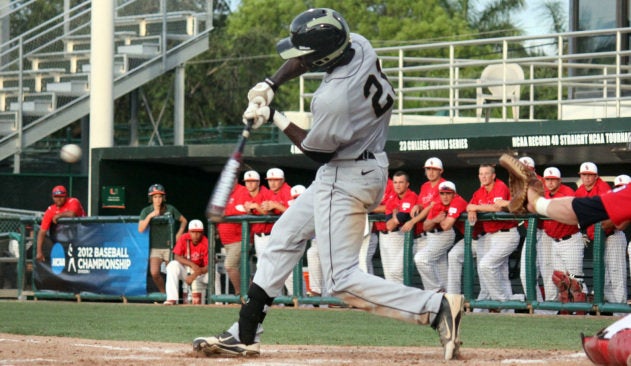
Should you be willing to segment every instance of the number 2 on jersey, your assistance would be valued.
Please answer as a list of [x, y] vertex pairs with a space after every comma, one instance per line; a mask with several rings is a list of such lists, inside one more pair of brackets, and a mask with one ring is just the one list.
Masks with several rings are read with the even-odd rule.
[[[393, 106], [394, 100], [392, 96], [386, 92], [386, 100], [384, 105], [380, 105], [380, 100], [383, 95], [384, 91], [383, 86], [374, 74], [370, 74], [363, 88], [364, 92], [364, 97], [368, 98], [371, 92], [371, 87], [375, 87], [375, 91], [371, 98], [372, 104], [373, 109], [377, 117], [380, 117]], [[385, 74], [381, 70], [379, 62], [377, 60], [376, 65], [382, 79], [392, 88]]]

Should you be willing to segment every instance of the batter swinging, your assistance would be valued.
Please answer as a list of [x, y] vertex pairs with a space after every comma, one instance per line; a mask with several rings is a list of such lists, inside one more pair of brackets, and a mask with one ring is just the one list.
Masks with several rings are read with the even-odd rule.
[[[290, 206], [273, 227], [269, 244], [261, 256], [255, 276], [248, 292], [248, 300], [241, 308], [239, 319], [227, 332], [213, 337], [200, 337], [193, 341], [194, 350], [207, 354], [259, 355], [261, 325], [274, 298], [280, 294], [285, 280], [305, 251], [306, 241], [316, 236], [323, 272], [323, 279], [331, 295], [339, 297], [348, 304], [377, 314], [434, 327], [438, 330], [446, 359], [453, 359], [460, 346], [459, 327], [463, 309], [463, 297], [459, 295], [446, 295], [393, 283], [360, 270], [358, 258], [365, 228], [365, 215], [380, 203], [387, 178], [388, 160], [384, 150], [395, 93], [386, 76], [382, 73], [375, 51], [365, 38], [357, 34], [350, 34], [346, 21], [336, 11], [321, 8], [308, 10], [297, 16], [290, 25], [291, 36], [280, 41], [277, 46], [280, 56], [287, 60], [275, 75], [256, 85], [248, 94], [250, 104], [243, 117], [254, 120], [254, 129], [271, 120], [309, 157], [324, 164], [318, 170], [315, 180], [294, 204]], [[313, 123], [308, 132], [291, 123], [285, 116], [269, 107], [276, 86], [307, 71], [327, 71], [312, 101]]]

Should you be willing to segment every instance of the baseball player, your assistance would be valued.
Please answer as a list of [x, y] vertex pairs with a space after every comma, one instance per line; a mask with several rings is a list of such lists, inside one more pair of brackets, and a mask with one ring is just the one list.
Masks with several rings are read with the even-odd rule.
[[[538, 279], [540, 275], [544, 280], [544, 285], [546, 280], [554, 286], [551, 281], [553, 271], [552, 266], [551, 245], [547, 242], [542, 241], [543, 229], [543, 221], [539, 221], [536, 231], [536, 241], [535, 245], [536, 257], [535, 262], [536, 264], [535, 271], [536, 269], [535, 278]], [[527, 288], [526, 263], [526, 246], [524, 242], [520, 257], [520, 277], [524, 293], [527, 297], [528, 292]], [[528, 156], [519, 157], [519, 161], [535, 173], [538, 179], [543, 183], [543, 178], [535, 172], [535, 160]], [[536, 301], [543, 302], [543, 297], [539, 286], [535, 286]], [[547, 310], [535, 309], [535, 313], [539, 313], [548, 314], [553, 312]], [[523, 224], [526, 231], [528, 227], [528, 222], [524, 220]], [[546, 288], [546, 295], [548, 293]]]
[[[246, 196], [243, 201], [243, 209], [246, 214], [257, 215], [267, 215], [266, 211], [262, 207], [262, 202], [264, 201], [268, 191], [268, 188], [260, 185], [260, 176], [257, 171], [256, 174], [251, 174], [244, 182], [246, 188], [249, 193], [249, 197]], [[250, 229], [254, 238], [255, 250], [257, 247], [257, 243], [261, 248], [267, 241], [267, 237], [271, 230], [271, 226], [266, 223], [252, 223]], [[259, 253], [257, 250], [257, 258], [259, 258]]]
[[[428, 158], [424, 165], [425, 175], [428, 181], [421, 185], [416, 203], [411, 212], [411, 219], [402, 226], [402, 231], [406, 232], [414, 229], [415, 237], [414, 243], [416, 252], [422, 249], [426, 244], [426, 234], [423, 228], [423, 221], [429, 212], [431, 203], [440, 201], [438, 189], [440, 183], [446, 180], [442, 178], [443, 168], [443, 163], [439, 158], [435, 157]], [[440, 270], [443, 272], [447, 272], [446, 262], [445, 267]]]
[[45, 260], [44, 250], [43, 249], [46, 236], [50, 228], [50, 235], [53, 236], [53, 229], [56, 224], [58, 219], [64, 217], [81, 217], [85, 216], [85, 212], [79, 200], [73, 197], [68, 197], [66, 187], [59, 185], [52, 188], [52, 199], [54, 203], [48, 207], [44, 213], [37, 238], [36, 255], [36, 260], [43, 263]]
[[[482, 227], [485, 234], [483, 241], [478, 241], [477, 248], [478, 272], [481, 290], [478, 299], [488, 299], [502, 301], [508, 301], [512, 295], [512, 291], [508, 273], [508, 259], [510, 255], [519, 245], [519, 235], [516, 221], [483, 221]], [[495, 166], [484, 164], [479, 167], [479, 178], [481, 186], [473, 195], [467, 208], [468, 220], [472, 222], [477, 222], [477, 212], [498, 212], [508, 205], [510, 198], [510, 192], [505, 183], [496, 178]]]
[[194, 303], [201, 303], [202, 293], [208, 282], [208, 241], [204, 233], [204, 228], [201, 221], [196, 219], [189, 222], [188, 227], [188, 233], [183, 234], [178, 240], [173, 250], [173, 260], [169, 262], [166, 268], [166, 298], [165, 305], [173, 305], [177, 304], [179, 299], [178, 286], [179, 281], [185, 281], [187, 285], [191, 286]]
[[[260, 207], [267, 215], [280, 215], [284, 213], [288, 207], [291, 199], [291, 187], [285, 181], [284, 170], [277, 168], [270, 168], [266, 174], [266, 178], [269, 188], [265, 193]], [[269, 241], [271, 231], [275, 223], [265, 224], [265, 234], [261, 233], [255, 237], [255, 248], [258, 259]], [[288, 296], [293, 296], [293, 272], [291, 272], [285, 282], [286, 291]]]
[[399, 229], [405, 222], [409, 221], [411, 210], [417, 200], [417, 196], [413, 191], [409, 189], [409, 176], [404, 171], [398, 171], [392, 176], [394, 193], [386, 203], [385, 213], [386, 215], [386, 231], [379, 234], [379, 247], [383, 270], [385, 279], [400, 283], [403, 283], [403, 261], [405, 233]]
[[448, 271], [441, 271], [448, 267], [448, 252], [456, 242], [463, 240], [464, 236], [464, 222], [457, 220], [466, 210], [467, 202], [456, 193], [456, 185], [450, 181], [445, 181], [439, 184], [439, 202], [434, 203], [423, 224], [424, 230], [427, 234], [427, 245], [415, 254], [414, 260], [422, 280], [425, 290], [445, 291], [448, 286]]
[[[456, 241], [456, 242], [448, 253], [448, 269], [447, 292], [450, 293], [462, 293], [462, 273], [464, 262], [464, 239]], [[473, 259], [477, 257], [477, 246], [482, 237], [481, 223], [476, 223], [473, 229], [471, 246]], [[479, 309], [474, 309], [474, 311], [478, 310]]]
[[596, 365], [631, 365], [631, 315], [627, 315], [609, 326], [601, 330], [595, 336], [585, 336], [581, 333], [582, 346], [589, 359]]
[[[614, 189], [619, 189], [628, 184], [631, 183], [631, 176], [624, 174], [615, 177], [614, 182]], [[629, 259], [630, 263], [631, 261], [631, 240], [627, 248], [627, 252]], [[631, 276], [631, 266], [629, 266], [629, 271]]]
[[[262, 195], [257, 200], [259, 203], [256, 208], [256, 213], [264, 215], [280, 215], [285, 211], [288, 205], [287, 202], [292, 199], [290, 192], [291, 188], [284, 180], [284, 172], [278, 168], [270, 168], [266, 174], [266, 178], [269, 188], [262, 191]], [[257, 225], [255, 230], [253, 226], [254, 238], [254, 242], [257, 258], [260, 258], [262, 252], [267, 245], [272, 228], [274, 223], [263, 223]]]
[[[347, 23], [340, 14], [330, 9], [320, 8], [306, 11], [295, 17], [290, 26], [291, 36], [279, 42], [276, 47], [282, 57], [287, 60], [270, 80], [256, 85], [249, 93], [250, 104], [244, 117], [255, 119], [254, 128], [272, 120], [307, 157], [323, 164], [318, 170], [314, 181], [300, 197], [275, 224], [269, 244], [260, 259], [258, 268], [248, 293], [248, 302], [242, 305], [238, 322], [224, 333], [211, 337], [201, 337], [193, 340], [193, 349], [209, 354], [222, 353], [241, 355], [256, 355], [260, 353], [260, 334], [265, 316], [275, 297], [281, 293], [284, 281], [304, 252], [307, 241], [316, 236], [325, 286], [330, 293], [352, 306], [377, 314], [434, 327], [438, 331], [446, 360], [456, 356], [460, 347], [459, 326], [463, 311], [463, 299], [461, 295], [441, 294], [401, 285], [361, 271], [358, 265], [358, 256], [365, 228], [365, 215], [376, 207], [383, 196], [387, 178], [388, 161], [384, 148], [395, 94], [385, 75], [380, 70], [376, 53], [368, 41], [361, 35], [349, 32]], [[274, 87], [307, 71], [327, 71], [312, 100], [313, 121], [309, 131], [302, 129], [268, 106], [272, 99]]]
[[[240, 263], [241, 255], [242, 225], [239, 223], [222, 222], [217, 225], [217, 231], [225, 253], [225, 259], [224, 264], [225, 270], [233, 286], [236, 295], [241, 295], [241, 290], [240, 286], [241, 282]], [[225, 216], [246, 215], [246, 210], [243, 203], [250, 199], [252, 193], [257, 194], [260, 180], [259, 173], [253, 170], [249, 170], [244, 173], [243, 179], [245, 186], [236, 183], [226, 205], [225, 212]]]
[[[373, 223], [368, 246], [362, 246], [360, 253], [360, 269], [362, 266], [362, 262], [366, 263], [365, 273], [374, 273], [372, 262], [372, 258], [376, 252], [379, 241], [379, 236], [381, 232], [387, 232], [385, 221], [375, 221]], [[388, 178], [385, 189], [384, 194], [380, 203], [371, 213], [380, 214], [378, 213], [385, 214], [386, 203], [394, 194], [392, 179]]]
[[[623, 232], [615, 228], [611, 221], [607, 220], [601, 223], [606, 236], [604, 257], [605, 269], [604, 297], [607, 301], [615, 303], [626, 303], [627, 299], [627, 277], [626, 260], [625, 255], [627, 244], [625, 236]], [[599, 177], [597, 166], [591, 162], [583, 162], [580, 167], [579, 174], [582, 185], [577, 188], [575, 195], [577, 197], [588, 197], [601, 196], [611, 190], [610, 186]], [[586, 230], [588, 238], [593, 241], [594, 239], [594, 226], [590, 225]]]
[[[552, 280], [552, 272], [555, 270], [566, 272], [581, 277], [583, 273], [584, 241], [577, 225], [569, 225], [553, 220], [543, 220], [544, 226], [544, 233], [542, 239], [544, 247], [550, 247], [551, 251], [550, 256], [545, 258], [550, 258], [552, 271], [543, 277], [544, 288], [546, 296], [546, 301], [559, 301], [558, 290]], [[561, 183], [561, 173], [557, 167], [548, 167], [544, 172], [543, 179], [544, 177], [545, 198], [562, 197], [571, 197], [575, 195], [574, 190], [568, 186]]]

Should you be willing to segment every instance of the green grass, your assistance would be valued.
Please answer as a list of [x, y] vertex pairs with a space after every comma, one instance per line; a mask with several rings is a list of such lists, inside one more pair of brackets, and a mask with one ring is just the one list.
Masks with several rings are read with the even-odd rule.
[[[179, 306], [169, 307], [150, 304], [126, 304], [118, 303], [47, 301], [1, 301], [0, 306], [0, 333], [9, 333], [45, 336], [60, 336], [93, 339], [124, 340], [135, 341], [139, 340], [181, 343], [188, 343], [198, 336], [213, 335], [226, 329], [237, 319], [239, 308], [235, 306]], [[269, 313], [264, 324], [265, 331], [263, 342], [267, 344], [308, 344], [374, 346], [438, 346], [438, 336], [430, 327], [422, 327], [349, 309], [302, 309], [274, 307]], [[462, 339], [465, 347], [478, 348], [500, 348], [580, 350], [580, 332], [591, 335], [615, 321], [610, 317], [505, 315], [501, 314], [476, 314], [466, 313], [462, 323]]]

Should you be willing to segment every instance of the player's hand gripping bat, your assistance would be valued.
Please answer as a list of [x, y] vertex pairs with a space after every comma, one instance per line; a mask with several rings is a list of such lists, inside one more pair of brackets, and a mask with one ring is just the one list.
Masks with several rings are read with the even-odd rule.
[[230, 195], [234, 187], [239, 170], [242, 163], [242, 154], [246, 143], [249, 137], [253, 122], [250, 118], [245, 126], [234, 150], [232, 154], [226, 163], [214, 188], [213, 192], [207, 205], [206, 212], [207, 218], [214, 222], [219, 222], [223, 220], [226, 205]]

